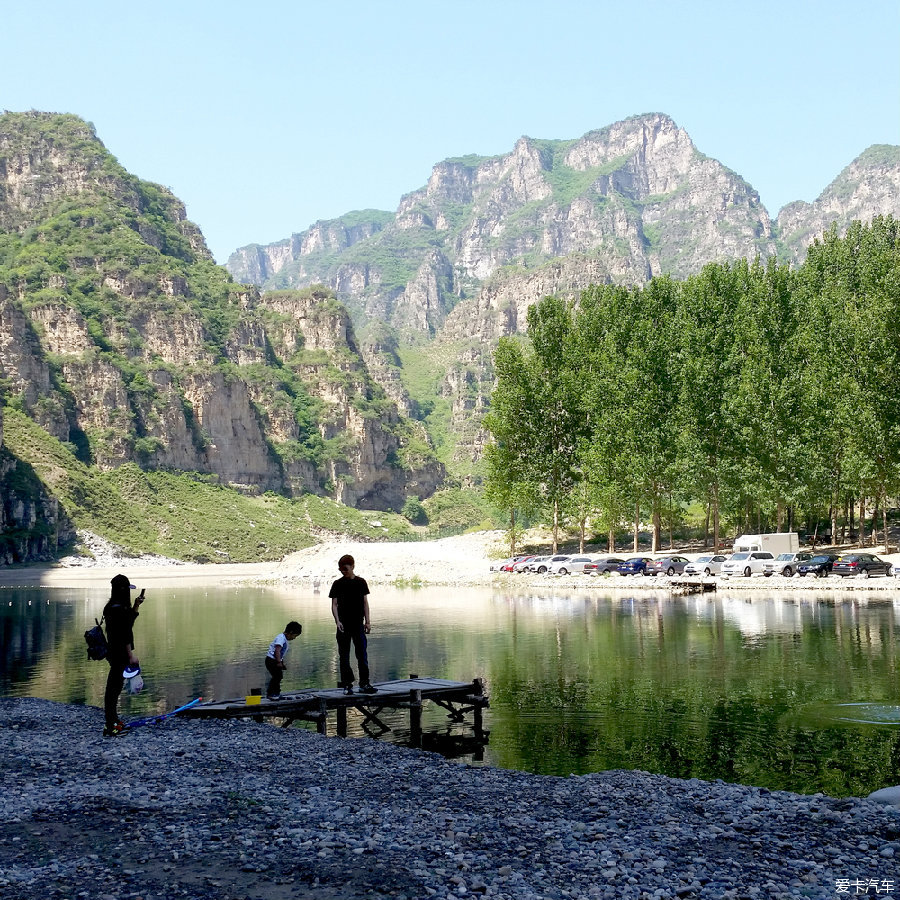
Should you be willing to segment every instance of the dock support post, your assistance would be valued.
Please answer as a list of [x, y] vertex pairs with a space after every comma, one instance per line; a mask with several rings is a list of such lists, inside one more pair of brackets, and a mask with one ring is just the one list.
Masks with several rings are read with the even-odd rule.
[[422, 744], [422, 730], [421, 725], [422, 703], [422, 691], [414, 689], [410, 691], [410, 743], [413, 748], [421, 748]]
[[347, 726], [348, 722], [346, 706], [340, 706], [336, 708], [337, 732], [338, 736], [343, 737], [347, 737]]
[[[483, 735], [483, 708], [480, 702], [476, 700], [473, 710], [473, 723], [475, 734], [480, 737]], [[473, 680], [473, 693], [477, 699], [483, 697], [484, 692], [482, 679], [478, 678]]]
[[323, 735], [327, 735], [327, 705], [324, 698], [320, 698], [319, 705], [319, 716], [316, 725], [317, 733]]

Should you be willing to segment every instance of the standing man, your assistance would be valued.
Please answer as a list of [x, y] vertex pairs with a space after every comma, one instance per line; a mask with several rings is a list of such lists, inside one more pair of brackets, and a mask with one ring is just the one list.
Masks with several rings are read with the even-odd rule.
[[359, 670], [360, 691], [369, 694], [376, 693], [377, 689], [371, 685], [367, 655], [367, 635], [371, 629], [368, 599], [369, 591], [366, 580], [354, 574], [355, 561], [351, 555], [343, 555], [337, 565], [342, 577], [334, 581], [329, 593], [332, 603], [332, 612], [337, 628], [336, 634], [339, 656], [341, 685], [348, 696], [353, 694], [354, 675], [349, 658], [351, 642], [354, 647]]

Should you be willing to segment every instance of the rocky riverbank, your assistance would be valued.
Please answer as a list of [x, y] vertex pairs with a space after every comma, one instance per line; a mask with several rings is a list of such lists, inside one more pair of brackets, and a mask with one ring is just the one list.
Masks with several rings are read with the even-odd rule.
[[900, 811], [864, 800], [836, 799], [621, 771], [562, 779], [472, 766], [370, 740], [346, 740], [247, 722], [224, 723], [172, 720], [114, 739], [101, 738], [101, 711], [32, 699], [0, 700], [0, 776], [3, 815], [0, 824], [0, 895], [6, 900], [85, 898], [92, 900], [205, 900], [315, 898], [444, 898], [474, 895], [512, 900], [539, 898], [836, 898], [857, 894], [892, 896], [900, 884]]

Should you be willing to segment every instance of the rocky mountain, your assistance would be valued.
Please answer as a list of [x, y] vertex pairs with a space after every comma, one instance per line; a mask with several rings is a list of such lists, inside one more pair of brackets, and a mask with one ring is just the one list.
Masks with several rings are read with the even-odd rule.
[[[329, 284], [360, 320], [384, 320], [409, 337], [434, 335], [460, 298], [475, 297], [489, 279], [511, 272], [528, 275], [547, 264], [575, 257], [592, 278], [639, 283], [660, 272], [687, 275], [711, 259], [775, 253], [773, 227], [757, 193], [742, 178], [698, 151], [685, 131], [665, 115], [655, 114], [633, 117], [572, 141], [548, 141], [522, 137], [510, 153], [502, 156], [452, 158], [436, 165], [426, 186], [405, 196], [394, 215], [366, 211], [315, 226], [278, 244], [240, 248], [226, 264], [234, 278], [263, 287], [298, 287], [314, 282]], [[572, 265], [565, 267], [579, 281], [585, 280]]]
[[373, 379], [363, 358], [347, 311], [326, 288], [266, 293], [236, 284], [212, 260], [199, 229], [186, 219], [183, 205], [164, 188], [142, 181], [126, 172], [103, 146], [90, 125], [74, 116], [33, 113], [0, 115], [0, 382], [5, 401], [23, 410], [59, 440], [68, 442], [82, 460], [107, 469], [132, 461], [145, 468], [199, 472], [245, 492], [316, 493], [331, 496], [347, 504], [376, 509], [400, 509], [408, 496], [428, 497], [445, 475], [421, 424], [403, 414]]
[[386, 345], [385, 324], [396, 345], [416, 348], [442, 368], [438, 392], [448, 408], [443, 412], [456, 441], [454, 459], [465, 468], [478, 459], [484, 437], [476, 425], [492, 386], [491, 350], [499, 337], [523, 330], [528, 306], [550, 293], [574, 298], [592, 282], [638, 284], [661, 272], [684, 278], [711, 261], [775, 255], [786, 261], [801, 262], [812, 239], [836, 222], [840, 230], [854, 219], [889, 213], [900, 216], [900, 147], [873, 146], [852, 163], [813, 204], [796, 202], [784, 208], [774, 224], [755, 190], [737, 174], [700, 152], [670, 117], [654, 114], [637, 116], [566, 142], [521, 138], [510, 153], [496, 157], [461, 157], [436, 164], [427, 185], [405, 196], [394, 214], [368, 210], [316, 225], [277, 244], [239, 248], [226, 264], [234, 278], [267, 289], [326, 283], [351, 312], [364, 334], [377, 322], [379, 341], [364, 341], [363, 351], [375, 377], [399, 404], [414, 413], [415, 405], [405, 389], [409, 382], [395, 351], [393, 363], [376, 347]]
[[900, 211], [900, 147], [889, 145], [873, 145], [846, 167], [812, 204], [798, 201], [785, 206], [778, 214], [777, 229], [783, 257], [794, 263], [801, 263], [805, 258], [807, 248], [811, 242], [835, 224], [841, 234], [853, 220], [867, 222], [876, 216], [890, 214], [897, 216]]

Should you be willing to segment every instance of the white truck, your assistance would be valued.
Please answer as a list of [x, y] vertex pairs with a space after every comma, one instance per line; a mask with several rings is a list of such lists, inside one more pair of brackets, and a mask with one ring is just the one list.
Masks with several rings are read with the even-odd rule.
[[798, 534], [794, 532], [788, 533], [776, 533], [749, 535], [742, 535], [735, 539], [733, 553], [742, 553], [758, 551], [767, 551], [776, 557], [782, 553], [796, 553], [799, 549], [799, 541]]

